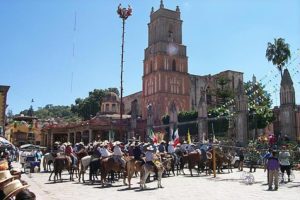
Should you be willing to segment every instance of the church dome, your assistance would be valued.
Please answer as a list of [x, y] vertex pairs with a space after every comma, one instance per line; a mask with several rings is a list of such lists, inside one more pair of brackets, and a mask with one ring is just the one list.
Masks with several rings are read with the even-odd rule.
[[119, 102], [120, 100], [117, 94], [113, 92], [109, 92], [104, 96], [103, 101], [104, 102]]
[[119, 113], [120, 105], [120, 99], [116, 93], [112, 92], [108, 92], [104, 97], [101, 106], [101, 113], [106, 114], [110, 114]]

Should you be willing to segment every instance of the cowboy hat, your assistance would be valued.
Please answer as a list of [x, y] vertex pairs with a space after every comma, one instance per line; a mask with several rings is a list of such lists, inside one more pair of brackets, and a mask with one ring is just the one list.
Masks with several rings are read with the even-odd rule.
[[148, 151], [153, 151], [155, 149], [151, 146], [150, 146], [146, 148]]
[[79, 145], [83, 145], [84, 147], [84, 143], [83, 142], [79, 142]]
[[5, 195], [5, 196], [4, 200], [8, 200], [10, 197], [14, 196], [19, 192], [24, 189], [29, 187], [29, 185], [24, 185], [19, 181], [21, 180], [15, 180], [9, 183], [3, 188], [3, 192]]
[[119, 141], [115, 141], [113, 144], [113, 146], [120, 145], [122, 143]]
[[14, 176], [12, 176], [9, 170], [3, 170], [5, 171], [0, 171], [0, 183], [4, 182], [10, 179], [14, 178]]
[[208, 159], [212, 159], [212, 153], [208, 152], [206, 152], [206, 155]]
[[181, 146], [181, 144], [179, 143], [175, 146]]

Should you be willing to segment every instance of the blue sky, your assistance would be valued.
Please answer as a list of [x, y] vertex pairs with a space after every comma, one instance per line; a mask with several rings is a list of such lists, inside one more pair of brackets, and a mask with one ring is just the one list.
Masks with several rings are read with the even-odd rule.
[[[120, 2], [126, 7], [129, 3], [133, 9], [133, 15], [126, 22], [124, 80], [124, 96], [140, 91], [142, 87], [142, 81], [144, 50], [147, 46], [147, 26], [152, 5], [156, 11], [159, 6], [160, 0], [32, 0], [0, 0], [0, 76], [0, 85], [10, 85], [7, 102], [14, 115], [27, 108], [31, 105], [31, 99], [36, 100], [33, 104], [34, 109], [50, 104], [59, 105], [71, 105], [77, 97], [85, 98], [89, 92], [96, 88], [120, 87], [121, 21], [116, 12], [117, 7]], [[183, 25], [183, 42], [187, 47], [187, 52], [189, 59], [189, 73], [200, 75], [214, 74], [224, 70], [232, 70], [244, 72], [244, 81], [250, 80], [253, 74], [263, 83], [271, 94], [275, 105], [279, 103], [278, 92], [274, 92], [275, 88], [279, 88], [279, 78], [275, 69], [265, 58], [267, 43], [278, 37], [285, 38], [290, 45], [294, 60], [289, 66], [294, 83], [297, 103], [300, 104], [300, 72], [299, 59], [300, 37], [300, 1], [295, 0], [164, 0], [165, 8], [175, 9], [177, 4], [180, 8]], [[76, 32], [74, 30], [75, 12], [76, 14]], [[75, 56], [73, 56], [73, 43], [75, 47]]]

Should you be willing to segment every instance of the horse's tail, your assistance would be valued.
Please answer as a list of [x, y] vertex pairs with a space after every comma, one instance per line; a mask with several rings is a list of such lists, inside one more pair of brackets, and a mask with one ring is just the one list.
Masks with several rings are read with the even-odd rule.
[[46, 170], [46, 163], [47, 165], [46, 160], [44, 155], [42, 159], [43, 164], [43, 168], [45, 172]]

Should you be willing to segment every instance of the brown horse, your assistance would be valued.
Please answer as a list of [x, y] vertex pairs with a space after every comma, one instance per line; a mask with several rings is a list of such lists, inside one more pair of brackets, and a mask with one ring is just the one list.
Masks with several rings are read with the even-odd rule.
[[64, 169], [68, 170], [70, 174], [70, 180], [74, 179], [73, 178], [72, 168], [71, 165], [71, 158], [67, 156], [60, 156], [55, 158], [53, 163], [54, 167], [54, 168], [49, 177], [49, 182], [51, 179], [51, 177], [54, 172], [54, 181], [55, 183], [57, 178], [58, 180], [58, 176], [59, 176], [61, 183], [62, 181], [61, 174]]
[[[101, 167], [101, 179], [102, 187], [104, 187], [104, 183], [106, 180], [107, 175], [112, 171], [117, 172], [124, 172], [124, 167], [123, 169], [121, 165], [118, 161], [117, 163], [113, 157], [108, 157], [106, 158], [101, 159], [100, 163]], [[124, 185], [126, 185], [126, 183], [125, 179], [126, 175], [124, 173], [123, 180]]]
[[198, 166], [197, 170], [198, 176], [200, 173], [200, 168], [202, 160], [200, 159], [202, 158], [200, 153], [201, 152], [195, 151], [193, 152], [192, 152], [186, 155], [184, 155], [184, 159], [188, 164], [188, 168], [190, 171], [191, 176], [193, 176], [192, 169], [194, 169], [196, 165]]
[[130, 158], [126, 163], [127, 178], [128, 182], [128, 187], [131, 188], [131, 180], [133, 176], [133, 174], [140, 172], [141, 172], [142, 168], [142, 163], [143, 165], [142, 161], [135, 160], [134, 158]]

